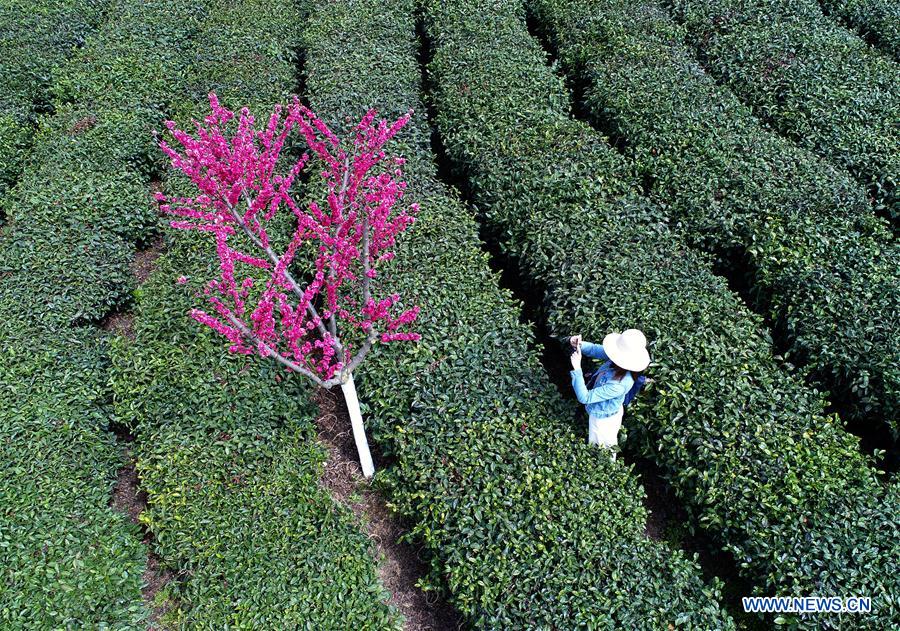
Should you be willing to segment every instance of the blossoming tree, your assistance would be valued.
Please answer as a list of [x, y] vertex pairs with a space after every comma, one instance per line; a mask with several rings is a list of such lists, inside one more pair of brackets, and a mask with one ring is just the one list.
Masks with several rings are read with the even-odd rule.
[[[184, 173], [199, 191], [193, 198], [156, 195], [162, 212], [175, 217], [173, 228], [209, 232], [215, 240], [219, 274], [203, 287], [212, 312], [193, 310], [190, 316], [229, 339], [229, 352], [268, 357], [326, 389], [340, 384], [346, 400], [364, 475], [369, 478], [374, 472], [352, 374], [377, 342], [417, 341], [419, 335], [407, 330], [419, 314], [419, 307], [403, 307], [398, 294], [376, 297], [372, 281], [379, 277], [379, 265], [394, 258], [395, 237], [413, 223], [418, 205], [400, 205], [406, 185], [401, 178], [402, 157], [386, 158], [384, 147], [410, 119], [408, 114], [389, 124], [370, 111], [342, 142], [318, 116], [295, 100], [289, 107], [276, 106], [265, 127], [257, 130], [254, 118], [245, 107], [237, 117], [210, 94], [211, 114], [195, 124], [194, 135], [180, 129], [171, 121], [165, 123], [175, 143], [159, 143], [174, 168]], [[317, 159], [325, 202], [298, 203], [295, 189], [299, 174]], [[282, 155], [286, 142], [296, 131], [310, 150], [293, 163]], [[281, 229], [285, 212], [291, 213], [290, 230]]]

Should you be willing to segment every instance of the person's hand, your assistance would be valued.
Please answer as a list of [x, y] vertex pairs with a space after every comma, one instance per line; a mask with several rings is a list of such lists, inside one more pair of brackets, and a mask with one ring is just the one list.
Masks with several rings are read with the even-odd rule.
[[571, 357], [571, 361], [573, 370], [581, 370], [582, 353], [579, 345], [576, 350], [576, 351], [572, 353]]
[[580, 347], [582, 343], [582, 336], [580, 335], [574, 335], [576, 336], [571, 336], [569, 340], [571, 345], [576, 348]]

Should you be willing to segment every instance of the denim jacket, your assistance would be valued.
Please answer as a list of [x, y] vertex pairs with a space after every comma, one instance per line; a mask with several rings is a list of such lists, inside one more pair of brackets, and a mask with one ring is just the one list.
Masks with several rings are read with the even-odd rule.
[[600, 344], [582, 342], [581, 348], [583, 355], [600, 360], [606, 360], [598, 369], [590, 391], [586, 386], [582, 370], [574, 370], [570, 371], [573, 387], [578, 401], [586, 406], [588, 414], [600, 419], [616, 414], [623, 405], [625, 399], [635, 382], [630, 371], [620, 380], [614, 380], [614, 368]]

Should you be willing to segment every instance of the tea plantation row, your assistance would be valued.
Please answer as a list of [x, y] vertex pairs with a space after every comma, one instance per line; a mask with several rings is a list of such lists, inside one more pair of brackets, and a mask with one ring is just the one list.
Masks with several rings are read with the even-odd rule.
[[182, 47], [204, 16], [198, 4], [175, 0], [167, 2], [122, 2], [107, 27], [101, 30], [54, 80], [55, 114], [41, 122], [30, 164], [15, 190], [9, 193], [7, 234], [0, 255], [0, 265], [9, 274], [0, 281], [0, 295], [9, 309], [21, 311], [49, 328], [99, 321], [112, 309], [127, 301], [135, 284], [129, 267], [136, 243], [146, 243], [157, 230], [157, 214], [149, 202], [149, 182], [158, 175], [161, 162], [152, 136], [184, 81], [187, 61]]
[[704, 73], [683, 41], [685, 33], [654, 0], [535, 0], [527, 3], [559, 52], [564, 67], [585, 86], [585, 108], [626, 143], [625, 152], [656, 197], [683, 227], [692, 244], [712, 250], [736, 277], [746, 277], [755, 309], [768, 316], [789, 345], [791, 361], [805, 363], [848, 413], [870, 424], [885, 424], [896, 434], [900, 429], [900, 294], [900, 248], [880, 219], [873, 216], [862, 191], [844, 173], [764, 128], [738, 100]]
[[55, 71], [50, 88], [55, 114], [41, 121], [28, 167], [7, 200], [8, 223], [0, 243], [0, 320], [3, 324], [4, 361], [0, 363], [0, 441], [3, 451], [0, 491], [2, 518], [0, 617], [5, 628], [125, 627], [142, 625], [147, 613], [140, 599], [146, 555], [138, 529], [108, 504], [122, 455], [107, 427], [110, 423], [107, 343], [93, 327], [72, 326], [74, 322], [99, 319], [129, 294], [131, 245], [128, 240], [154, 224], [146, 192], [151, 128], [156, 122], [182, 60], [179, 52], [190, 28], [194, 2], [145, 3], [117, 2], [104, 25], [80, 52]]
[[[899, 586], [892, 568], [896, 565], [897, 497], [887, 498], [868, 459], [859, 453], [858, 442], [823, 412], [822, 397], [780, 366], [772, 356], [771, 343], [760, 323], [711, 271], [707, 259], [688, 248], [678, 233], [667, 228], [662, 210], [639, 198], [626, 162], [590, 128], [567, 117], [568, 97], [560, 79], [546, 66], [544, 54], [528, 33], [522, 3], [511, 0], [436, 1], [426, 3], [426, 29], [435, 49], [429, 67], [434, 79], [438, 126], [451, 158], [467, 179], [494, 237], [544, 295], [546, 316], [554, 333], [577, 331], [594, 340], [611, 330], [637, 325], [653, 342], [653, 375], [658, 383], [629, 414], [628, 428], [639, 433], [641, 452], [655, 460], [689, 509], [693, 525], [701, 526], [733, 553], [741, 573], [765, 594], [872, 593], [876, 612], [864, 620], [867, 628], [891, 628], [900, 621]], [[842, 624], [838, 618], [794, 620], [805, 628], [833, 628]]]
[[[207, 236], [180, 232], [169, 239], [167, 253], [157, 261], [156, 270], [138, 292], [133, 341], [121, 338], [115, 348], [113, 377], [117, 415], [135, 430], [137, 466], [149, 505], [142, 519], [155, 538], [153, 546], [165, 565], [179, 577], [166, 588], [170, 603], [165, 622], [177, 628], [298, 628], [308, 624], [317, 629], [399, 628], [399, 616], [385, 604], [388, 596], [378, 579], [370, 540], [360, 532], [349, 509], [334, 502], [320, 483], [325, 453], [315, 441], [314, 408], [309, 402], [310, 390], [298, 380], [282, 381], [273, 362], [226, 355], [221, 338], [186, 316], [192, 307], [202, 306], [196, 290], [217, 273], [215, 254]], [[175, 117], [182, 123], [208, 115], [207, 87], [217, 92], [226, 106], [249, 106], [261, 119], [275, 102], [284, 102], [295, 88], [297, 68], [294, 52], [302, 23], [289, 3], [274, 11], [265, 0], [213, 1], [186, 54], [191, 61], [187, 73], [190, 98], [178, 104]], [[192, 192], [184, 180], [173, 176], [166, 184], [167, 191], [188, 196]], [[190, 280], [183, 286], [174, 282], [182, 274]]]
[[[53, 79], [55, 115], [42, 121], [29, 167], [9, 199], [10, 223], [0, 245], [0, 310], [2, 314], [4, 359], [0, 380], [0, 443], [4, 452], [0, 481], [3, 584], [0, 619], [11, 628], [109, 626], [119, 628], [146, 626], [147, 609], [140, 598], [147, 555], [137, 527], [107, 505], [122, 455], [107, 427], [111, 421], [109, 348], [94, 327], [71, 325], [98, 320], [129, 297], [134, 282], [129, 267], [136, 242], [148, 240], [157, 223], [147, 184], [157, 175], [158, 155], [151, 133], [169, 111], [194, 106], [188, 90], [206, 81], [194, 74], [191, 40], [214, 14], [195, 2], [122, 2], [111, 12], [109, 21]], [[207, 494], [193, 511], [207, 525], [215, 515], [226, 520], [208, 528], [232, 533], [241, 523], [261, 540], [276, 541], [276, 550], [245, 539], [229, 570], [260, 590], [230, 589], [216, 569], [203, 583], [199, 562], [191, 586], [204, 585], [207, 603], [239, 596], [227, 609], [233, 620], [264, 616], [265, 609], [290, 612], [290, 598], [267, 602], [275, 596], [259, 586], [260, 573], [287, 586], [300, 580], [308, 599], [294, 602], [305, 620], [323, 606], [322, 620], [343, 620], [353, 605], [343, 602], [344, 610], [320, 597], [321, 583], [351, 576], [354, 594], [366, 604], [359, 620], [396, 621], [383, 604], [367, 540], [318, 485], [322, 454], [311, 442], [310, 406], [270, 397], [253, 413], [271, 426], [267, 435], [246, 422], [229, 445], [220, 426], [196, 446], [189, 442], [210, 427], [194, 421], [197, 407], [173, 421], [185, 423], [182, 450], [174, 450], [172, 437], [158, 448], [171, 452], [167, 471], [143, 467], [172, 485], [214, 477], [228, 468], [232, 475], [221, 488], [226, 497]], [[252, 554], [296, 561], [280, 577]], [[129, 412], [122, 399], [123, 383], [138, 381], [138, 374], [116, 375], [116, 409]], [[216, 28], [244, 22], [246, 14], [217, 12]], [[222, 535], [208, 538], [205, 551], [222, 556]], [[161, 485], [149, 472], [141, 482], [156, 493]], [[233, 498], [245, 484], [251, 491], [242, 505]], [[213, 347], [221, 359], [217, 340], [207, 340], [206, 367]], [[223, 398], [209, 403], [222, 420]], [[156, 520], [171, 502], [149, 512]], [[251, 521], [254, 512], [277, 519]], [[186, 316], [172, 312], [168, 317], [178, 324]], [[275, 425], [271, 419], [287, 417], [294, 422]], [[118, 366], [123, 362], [121, 345], [115, 354]], [[333, 570], [324, 576], [319, 568], [331, 565]], [[201, 448], [212, 442], [212, 457]], [[215, 503], [227, 501], [231, 514]], [[248, 436], [255, 449], [242, 448]]]
[[817, 0], [663, 0], [685, 26], [691, 42], [700, 50], [705, 67], [754, 109], [755, 113], [789, 138], [847, 168], [868, 187], [870, 192], [900, 228], [900, 135], [897, 130], [900, 119], [900, 66], [870, 48], [864, 41], [823, 15]]
[[0, 219], [3, 215], [3, 197], [22, 171], [31, 143], [37, 116], [52, 109], [51, 96], [49, 92], [51, 71], [70, 56], [72, 52], [104, 19], [111, 2], [107, 0], [8, 0], [0, 4]]
[[393, 463], [384, 473], [392, 502], [413, 525], [410, 535], [421, 540], [434, 557], [430, 587], [446, 582], [451, 600], [473, 628], [594, 628], [734, 628], [719, 606], [718, 587], [704, 585], [696, 564], [644, 535], [646, 512], [641, 503], [643, 492], [631, 470], [584, 443], [582, 426], [572, 424], [572, 405], [562, 402], [539, 364], [532, 330], [519, 322], [519, 309], [488, 266], [471, 213], [436, 177], [421, 91], [413, 0], [350, 0], [318, 4], [312, 11], [304, 41], [307, 92], [312, 108], [343, 129], [372, 105], [384, 116], [397, 117], [412, 106], [416, 114], [393, 147], [404, 154], [410, 195], [423, 206], [418, 222], [404, 236], [386, 283], [423, 308], [416, 327], [423, 337], [418, 344], [380, 348], [362, 367], [358, 382], [374, 438]]
[[[0, 118], [0, 184], [19, 182], [2, 203], [9, 221], [0, 240], [0, 622], [12, 628], [145, 626], [149, 612], [141, 597], [146, 555], [139, 529], [107, 505], [122, 455], [108, 427], [113, 420], [129, 425], [147, 509], [140, 518], [162, 563], [175, 576], [158, 598], [166, 604], [165, 624], [187, 628], [399, 628], [400, 620], [377, 577], [371, 546], [351, 515], [319, 485], [324, 454], [316, 442], [310, 390], [266, 362], [226, 356], [221, 339], [185, 317], [215, 266], [207, 238], [172, 234], [151, 278], [137, 290], [131, 268], [135, 248], [159, 234], [149, 187], [190, 195], [186, 181], [166, 172], [152, 134], [163, 119], [205, 116], [208, 90], [232, 107], [250, 105], [258, 115], [296, 90], [297, 50], [302, 51], [309, 104], [338, 127], [375, 105], [385, 117], [417, 109], [395, 148], [406, 154], [410, 196], [424, 208], [385, 280], [411, 302], [422, 305], [421, 343], [380, 348], [357, 376], [371, 432], [392, 466], [381, 475], [395, 505], [432, 556], [431, 587], [447, 586], [451, 600], [472, 627], [735, 628], [720, 604], [720, 584], [706, 585], [695, 562], [644, 535], [643, 491], [630, 468], [583, 443], [583, 428], [541, 370], [531, 328], [487, 264], [470, 211], [437, 179], [423, 105], [414, 0], [356, 0], [278, 5], [262, 0], [122, 0], [33, 5], [45, 13], [26, 34], [35, 54], [1, 62], [28, 69], [0, 80], [19, 81], [9, 119]], [[657, 382], [633, 411], [642, 450], [658, 462], [698, 523], [723, 542], [762, 592], [875, 595], [871, 628], [895, 626], [900, 618], [892, 544], [898, 527], [896, 486], [886, 496], [854, 440], [823, 412], [822, 398], [779, 367], [761, 325], [667, 223], [663, 210], [639, 197], [633, 170], [588, 127], [567, 118], [568, 94], [525, 29], [521, 2], [492, 0], [426, 3], [440, 126], [452, 157], [467, 177], [494, 237], [545, 297], [545, 314], [553, 328], [598, 337], [612, 328], [640, 325], [653, 338]], [[816, 317], [808, 329], [791, 330], [799, 353], [816, 351], [826, 328], [862, 312], [868, 324], [845, 336], [879, 354], [881, 372], [856, 380], [861, 413], [887, 407], [897, 382], [882, 338], [897, 304], [877, 294], [892, 283], [896, 253], [859, 192], [835, 170], [815, 180], [788, 180], [816, 201], [818, 233], [803, 212], [768, 206], [778, 233], [765, 236], [746, 205], [705, 217], [687, 184], [671, 205], [695, 236], [714, 225], [708, 240], [722, 252], [751, 244], [762, 302], [792, 327]], [[824, 245], [862, 257], [840, 280], [869, 290], [863, 312], [802, 310], [836, 301]], [[135, 298], [135, 325], [111, 344], [93, 325]], [[677, 190], [689, 158], [668, 146], [658, 156]], [[843, 385], [853, 373], [830, 349], [809, 360], [820, 372], [833, 369]], [[795, 304], [776, 289], [794, 274], [807, 295]], [[31, 156], [22, 173], [36, 111], [53, 110], [38, 124]], [[557, 19], [553, 2], [535, 2], [546, 27]], [[838, 199], [851, 205], [849, 219], [832, 209]], [[67, 60], [68, 52], [96, 27], [83, 49]], [[592, 31], [578, 18], [572, 41]], [[598, 303], [594, 287], [613, 291]]]
[[900, 61], [900, 5], [893, 0], [820, 0], [821, 4], [828, 13], [845, 23], [849, 27], [854, 28], [866, 39], [891, 56], [896, 60]]

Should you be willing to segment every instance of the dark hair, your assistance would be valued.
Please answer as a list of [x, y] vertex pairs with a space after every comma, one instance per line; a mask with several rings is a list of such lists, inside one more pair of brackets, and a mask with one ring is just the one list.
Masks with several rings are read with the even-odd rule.
[[624, 378], [624, 376], [630, 372], [632, 373], [632, 377], [636, 380], [640, 373], [640, 371], [629, 371], [619, 366], [611, 361], [613, 369], [613, 376], [616, 381], [618, 381]]

